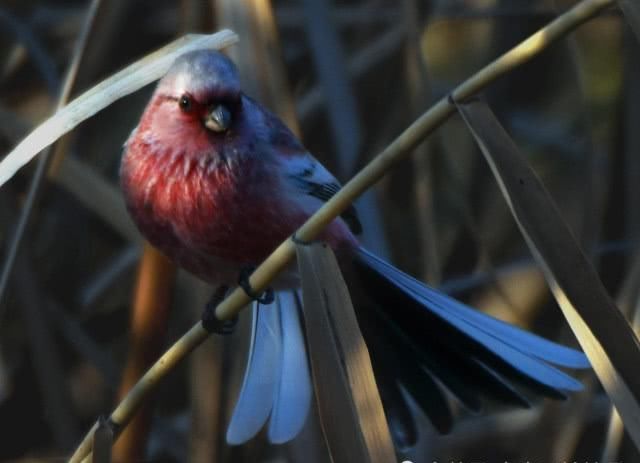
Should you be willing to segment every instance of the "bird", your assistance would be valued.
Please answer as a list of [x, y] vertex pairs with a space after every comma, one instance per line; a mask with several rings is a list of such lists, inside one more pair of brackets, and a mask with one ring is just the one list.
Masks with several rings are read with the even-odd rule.
[[[198, 50], [179, 56], [158, 84], [137, 125], [125, 143], [120, 167], [120, 181], [127, 209], [144, 237], [181, 267], [217, 288], [231, 287], [246, 279], [240, 276], [254, 268], [341, 188], [341, 184], [305, 147], [278, 117], [243, 91], [235, 64], [223, 53], [212, 50]], [[402, 448], [415, 444], [418, 435], [409, 398], [416, 402], [439, 432], [449, 432], [453, 424], [452, 399], [474, 413], [482, 410], [486, 402], [528, 407], [534, 397], [565, 398], [583, 385], [560, 368], [589, 369], [589, 362], [582, 352], [556, 343], [478, 311], [416, 279], [364, 248], [359, 242], [363, 229], [353, 205], [328, 225], [318, 238], [329, 246], [352, 268], [352, 275], [368, 297], [354, 308], [370, 353], [375, 377], [394, 441]], [[228, 444], [246, 443], [266, 426], [269, 441], [280, 444], [295, 438], [305, 424], [312, 401], [313, 390], [300, 311], [300, 278], [294, 264], [274, 280], [272, 298], [255, 296], [249, 354], [244, 379], [226, 434]]]

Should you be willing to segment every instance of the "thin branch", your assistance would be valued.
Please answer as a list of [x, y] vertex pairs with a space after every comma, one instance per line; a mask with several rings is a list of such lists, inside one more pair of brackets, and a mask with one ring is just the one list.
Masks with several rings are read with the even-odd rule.
[[[447, 98], [443, 98], [417, 120], [338, 192], [335, 196], [306, 221], [296, 233], [298, 240], [311, 241], [336, 217], [348, 207], [353, 201], [378, 180], [398, 161], [409, 154], [411, 150], [453, 114], [456, 108]], [[543, 28], [482, 69], [451, 92], [455, 100], [462, 101], [475, 94], [500, 77], [536, 56], [556, 41], [596, 15], [605, 8], [613, 4], [613, 0], [584, 0]], [[183, 359], [208, 337], [209, 333], [204, 329], [201, 323], [197, 323], [156, 362], [112, 413], [111, 420], [121, 426], [126, 426], [143, 401], [162, 379]], [[256, 269], [249, 279], [252, 287], [257, 291], [263, 291], [280, 271], [285, 269], [295, 257], [295, 241], [287, 239]], [[232, 318], [251, 301], [242, 289], [237, 288], [216, 308], [216, 316], [223, 321]], [[71, 458], [70, 463], [82, 462], [91, 452], [92, 435], [96, 427], [95, 424]]]

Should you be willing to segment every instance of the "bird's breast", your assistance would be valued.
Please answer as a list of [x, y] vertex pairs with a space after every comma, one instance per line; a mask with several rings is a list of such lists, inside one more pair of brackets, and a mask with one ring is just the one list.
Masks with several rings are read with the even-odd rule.
[[269, 173], [263, 164], [251, 160], [231, 162], [227, 159], [216, 159], [204, 156], [196, 157], [172, 153], [164, 153], [143, 144], [133, 144], [128, 147], [121, 168], [121, 182], [128, 208], [138, 227], [145, 237], [180, 265], [206, 280], [218, 283], [232, 273], [235, 280], [238, 267], [258, 264], [283, 240], [291, 234], [306, 218], [306, 214], [285, 204], [280, 197], [278, 177]]

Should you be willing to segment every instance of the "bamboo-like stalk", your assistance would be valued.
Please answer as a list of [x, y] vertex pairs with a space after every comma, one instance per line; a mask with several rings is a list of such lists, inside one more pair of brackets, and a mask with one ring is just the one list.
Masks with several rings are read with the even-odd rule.
[[[398, 161], [409, 154], [414, 147], [446, 120], [456, 110], [446, 97], [433, 106], [411, 125], [299, 228], [296, 235], [299, 240], [311, 241], [336, 217], [342, 212], [360, 195], [378, 180]], [[486, 66], [453, 90], [452, 95], [454, 99], [460, 101], [468, 98], [511, 70], [536, 56], [554, 42], [599, 13], [605, 8], [614, 4], [614, 0], [583, 0], [540, 30]], [[187, 355], [207, 338], [209, 334], [203, 327], [201, 323], [197, 323], [161, 357], [132, 389], [111, 415], [111, 420], [119, 426], [125, 426], [151, 390]], [[275, 276], [286, 267], [295, 256], [295, 243], [288, 238], [251, 275], [250, 284], [257, 291], [264, 290]], [[225, 320], [233, 317], [251, 301], [241, 288], [237, 288], [216, 308], [216, 317]], [[71, 458], [70, 463], [80, 462], [89, 455], [94, 426]]]
[[[450, 102], [444, 97], [433, 106], [411, 125], [382, 152], [376, 157], [299, 228], [296, 234], [299, 240], [311, 241], [337, 216], [349, 207], [352, 201], [383, 176], [395, 163], [408, 154], [417, 144], [445, 121], [456, 109]], [[536, 56], [556, 40], [568, 33], [603, 9], [613, 4], [613, 0], [584, 0], [549, 24], [485, 67], [454, 89], [452, 95], [454, 99], [460, 101], [470, 97], [507, 72]], [[295, 243], [290, 239], [283, 242], [251, 275], [250, 283], [256, 291], [264, 290], [279, 271], [283, 269], [295, 255]], [[221, 319], [233, 318], [250, 300], [241, 288], [237, 288], [216, 308], [216, 315]]]

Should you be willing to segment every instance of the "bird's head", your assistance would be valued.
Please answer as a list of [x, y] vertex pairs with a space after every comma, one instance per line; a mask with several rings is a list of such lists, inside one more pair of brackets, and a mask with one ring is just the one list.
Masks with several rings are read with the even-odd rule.
[[224, 133], [231, 128], [241, 104], [241, 90], [237, 71], [233, 63], [226, 56], [219, 52], [210, 50], [198, 50], [184, 55], [177, 59], [167, 74], [160, 82], [156, 94], [167, 99], [168, 104], [173, 106], [174, 113], [179, 113], [183, 119], [190, 119], [214, 133]]
[[141, 125], [157, 139], [166, 142], [168, 146], [181, 146], [188, 151], [199, 152], [220, 142], [232, 140], [238, 132], [241, 121], [243, 96], [236, 68], [232, 61], [220, 52], [209, 50], [199, 50], [182, 55], [176, 60], [168, 72], [159, 83], [152, 99], [143, 116]]

